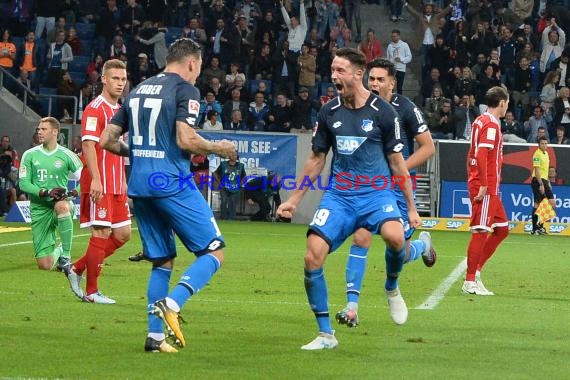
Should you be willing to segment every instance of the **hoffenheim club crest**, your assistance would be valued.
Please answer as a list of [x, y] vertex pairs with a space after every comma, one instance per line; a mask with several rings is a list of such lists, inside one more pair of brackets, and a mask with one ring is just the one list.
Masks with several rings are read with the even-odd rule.
[[370, 132], [373, 128], [373, 122], [372, 120], [364, 119], [363, 121], [362, 119], [362, 124], [361, 128], [366, 132]]

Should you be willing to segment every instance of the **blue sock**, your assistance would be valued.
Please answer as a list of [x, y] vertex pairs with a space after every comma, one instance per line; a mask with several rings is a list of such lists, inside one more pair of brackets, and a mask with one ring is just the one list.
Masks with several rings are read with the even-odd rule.
[[211, 254], [205, 254], [205, 255], [198, 257], [187, 269], [183, 274], [179, 282], [169, 296], [171, 298], [182, 308], [188, 299], [194, 294], [200, 291], [212, 277], [219, 268], [220, 264], [219, 260]]
[[393, 250], [387, 246], [385, 251], [386, 271], [387, 275], [385, 285], [385, 290], [390, 291], [396, 289], [398, 285], [398, 275], [402, 270], [405, 257], [405, 243], [401, 250], [397, 251]]
[[421, 240], [415, 240], [410, 243], [410, 252], [408, 260], [406, 263], [412, 262], [420, 258], [426, 247], [424, 242]]
[[366, 267], [367, 256], [368, 248], [360, 247], [355, 245], [351, 245], [346, 268], [346, 283], [347, 301], [350, 302], [358, 303], [364, 275]]
[[[165, 298], [168, 294], [170, 277], [173, 269], [161, 267], [154, 267], [153, 265], [148, 283], [147, 296], [149, 312], [152, 310], [154, 303], [158, 300]], [[163, 333], [163, 327], [161, 319], [151, 314], [149, 314], [148, 321], [148, 333]]]
[[328, 302], [328, 293], [323, 268], [310, 271], [305, 269], [305, 273], [304, 282], [308, 300], [315, 315], [320, 332], [332, 334], [332, 329], [329, 317]]

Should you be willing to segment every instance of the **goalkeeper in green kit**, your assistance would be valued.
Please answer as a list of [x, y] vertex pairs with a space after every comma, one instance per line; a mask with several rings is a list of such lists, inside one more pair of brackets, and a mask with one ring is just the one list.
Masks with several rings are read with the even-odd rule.
[[[73, 232], [73, 223], [72, 218], [74, 207], [72, 203], [68, 198], [78, 194], [75, 189], [68, 193], [67, 186], [69, 173], [73, 173], [78, 179], [83, 166], [78, 156], [68, 149], [57, 144], [60, 127], [58, 120], [52, 117], [46, 117], [41, 119], [36, 131], [40, 144], [28, 150], [23, 154], [19, 171], [19, 183], [21, 190], [29, 194], [32, 223], [31, 227], [36, 261], [39, 269], [50, 270], [55, 268], [66, 273], [71, 265], [70, 256]], [[55, 230], [58, 229], [61, 245], [56, 246]]]

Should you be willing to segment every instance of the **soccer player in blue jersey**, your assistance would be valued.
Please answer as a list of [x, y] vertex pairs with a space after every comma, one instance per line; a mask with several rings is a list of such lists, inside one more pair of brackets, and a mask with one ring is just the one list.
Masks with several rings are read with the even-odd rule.
[[[128, 195], [132, 198], [145, 258], [153, 263], [147, 290], [149, 317], [145, 350], [156, 352], [177, 352], [176, 348], [167, 343], [162, 324], [164, 321], [170, 336], [174, 336], [178, 345], [184, 348], [185, 340], [178, 322], [180, 310], [189, 298], [203, 288], [222, 264], [224, 241], [211, 210], [194, 182], [189, 163], [190, 153], [201, 154], [217, 154], [223, 157], [228, 157], [235, 152], [235, 146], [229, 141], [210, 142], [199, 136], [194, 129], [199, 111], [200, 94], [194, 84], [200, 73], [202, 48], [190, 39], [183, 38], [172, 43], [167, 54], [167, 64], [163, 72], [144, 81], [130, 93], [121, 109], [107, 126], [101, 138], [101, 144], [107, 150], [130, 158], [132, 168], [128, 186]], [[169, 283], [176, 254], [174, 231], [186, 248], [197, 256], [196, 260], [186, 269], [175, 288], [168, 294]], [[128, 145], [121, 141], [119, 137], [128, 131]]]
[[[435, 152], [435, 147], [428, 128], [422, 113], [414, 103], [405, 96], [393, 93], [396, 83], [396, 71], [393, 63], [386, 59], [380, 58], [367, 63], [368, 79], [368, 88], [390, 103], [398, 113], [400, 119], [401, 135], [404, 145], [403, 153], [407, 168], [412, 176], [416, 175], [416, 168], [426, 162]], [[372, 234], [362, 227], [354, 235], [348, 258], [346, 270], [346, 282], [347, 304], [345, 308], [337, 313], [335, 317], [338, 323], [345, 324], [349, 327], [355, 327], [359, 324], [358, 311], [358, 303], [366, 265], [367, 253], [372, 241]], [[397, 204], [403, 216], [406, 244], [406, 254], [405, 263], [413, 262], [422, 256], [424, 264], [429, 267], [434, 266], [436, 259], [436, 253], [432, 246], [430, 234], [426, 231], [420, 232], [418, 240], [410, 241], [416, 228], [410, 227], [407, 217], [407, 206], [401, 191], [396, 187]], [[418, 145], [418, 149], [414, 151], [414, 138]]]
[[[344, 240], [361, 227], [373, 233], [379, 233], [386, 243], [386, 276], [385, 287], [392, 319], [400, 325], [406, 321], [408, 313], [406, 305], [398, 287], [398, 277], [404, 263], [405, 247], [403, 223], [394, 192], [390, 190], [391, 184], [386, 187], [376, 180], [383, 178], [386, 183], [401, 178], [409, 179], [399, 182], [407, 203], [409, 223], [414, 228], [420, 224], [420, 219], [415, 208], [408, 171], [401, 152], [404, 146], [401, 140], [398, 116], [395, 110], [384, 100], [367, 90], [362, 82], [366, 66], [365, 56], [350, 48], [341, 48], [336, 53], [331, 66], [331, 78], [339, 95], [321, 108], [318, 115], [318, 124], [313, 136], [312, 151], [304, 166], [302, 178], [309, 178], [314, 181], [324, 168], [327, 152], [332, 148], [333, 154], [331, 186], [324, 194], [309, 226], [305, 259], [305, 286], [309, 303], [317, 321], [319, 334], [314, 340], [300, 348], [304, 350], [330, 349], [339, 345], [330, 322], [327, 289], [323, 268], [327, 255], [337, 249]], [[279, 207], [278, 216], [291, 218], [309, 187], [303, 186], [294, 190], [289, 200]]]

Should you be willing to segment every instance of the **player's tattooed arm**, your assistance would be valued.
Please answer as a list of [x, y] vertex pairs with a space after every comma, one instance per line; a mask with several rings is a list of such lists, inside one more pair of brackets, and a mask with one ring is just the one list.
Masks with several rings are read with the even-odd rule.
[[209, 141], [200, 136], [193, 127], [186, 123], [177, 121], [177, 145], [183, 150], [196, 154], [205, 155], [213, 153], [225, 158], [229, 156], [236, 151], [235, 146], [232, 142], [225, 140], [214, 142]]
[[123, 141], [120, 138], [122, 134], [122, 129], [120, 126], [113, 124], [108, 124], [105, 129], [101, 135], [100, 143], [103, 148], [116, 154], [122, 156], [129, 156], [129, 148], [127, 144]]

